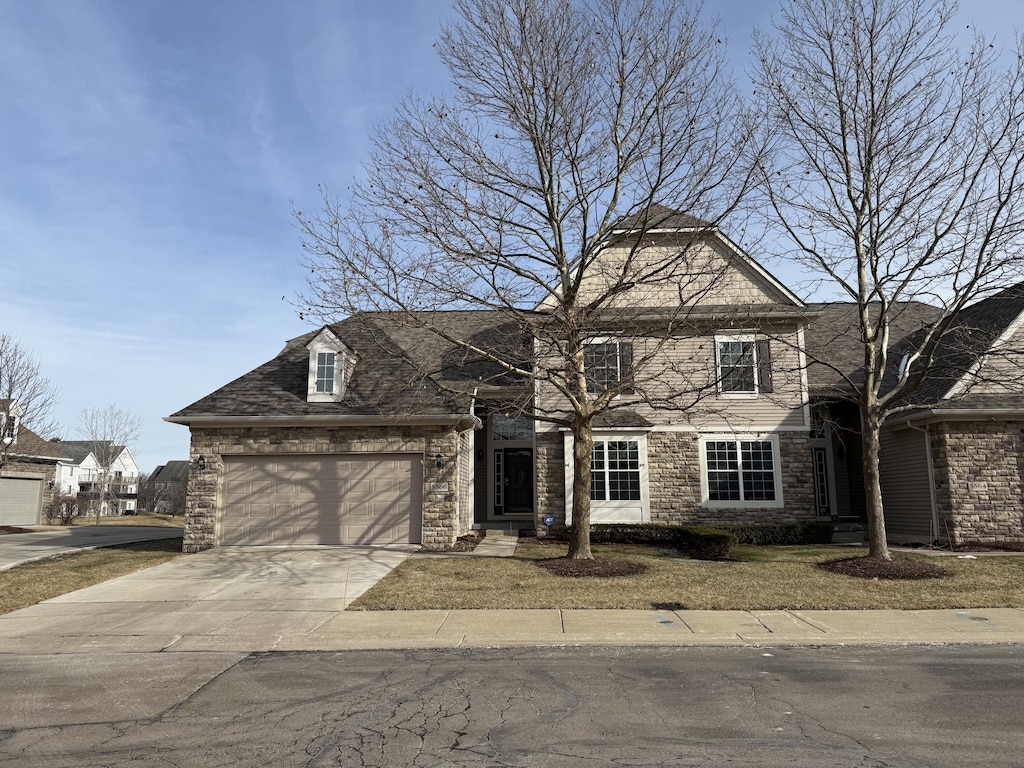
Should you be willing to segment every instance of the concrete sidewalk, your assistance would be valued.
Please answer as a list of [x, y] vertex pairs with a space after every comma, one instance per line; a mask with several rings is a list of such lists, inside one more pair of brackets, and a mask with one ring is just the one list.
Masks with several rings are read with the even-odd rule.
[[596, 646], [749, 646], [761, 647], [944, 644], [1024, 644], [1024, 609], [1002, 609], [907, 611], [721, 611], [563, 610], [459, 610], [372, 612], [331, 610], [313, 600], [258, 605], [211, 599], [198, 608], [185, 600], [143, 602], [93, 601], [82, 590], [74, 601], [53, 600], [0, 617], [0, 654], [233, 651], [240, 652], [453, 648]]
[[[514, 610], [345, 611], [347, 604], [408, 556], [419, 557], [405, 548], [218, 548], [179, 559], [0, 616], [0, 653], [33, 655], [54, 653], [231, 651], [235, 652], [494, 647], [622, 646], [828, 646], [916, 644], [1024, 644], [1024, 609], [803, 611], [573, 610], [554, 609]], [[500, 556], [514, 552], [515, 533], [489, 532], [474, 556]]]
[[85, 526], [35, 526], [32, 533], [0, 535], [0, 571], [25, 563], [71, 552], [145, 541], [183, 537], [182, 528], [155, 526], [119, 526], [113, 525]]

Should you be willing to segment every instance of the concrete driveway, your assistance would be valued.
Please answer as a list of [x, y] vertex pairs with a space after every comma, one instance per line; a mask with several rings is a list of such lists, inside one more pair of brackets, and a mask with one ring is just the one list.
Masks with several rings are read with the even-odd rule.
[[339, 615], [349, 604], [409, 556], [410, 548], [370, 547], [324, 547], [313, 549], [235, 547], [211, 549], [46, 601], [0, 617], [0, 651], [10, 653], [53, 653], [97, 651], [273, 650], [293, 638], [304, 637]]
[[40, 528], [31, 533], [0, 535], [0, 571], [19, 564], [80, 550], [111, 546], [122, 544], [170, 538], [181, 538], [183, 534], [182, 528], [153, 526], [103, 526], [48, 527]]

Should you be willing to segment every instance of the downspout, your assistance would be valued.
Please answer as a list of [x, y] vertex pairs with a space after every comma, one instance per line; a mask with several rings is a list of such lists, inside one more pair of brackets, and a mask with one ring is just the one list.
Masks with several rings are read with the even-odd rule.
[[906, 426], [911, 429], [921, 432], [925, 437], [926, 458], [928, 474], [930, 507], [931, 508], [933, 539], [928, 545], [934, 545], [936, 541], [940, 538], [940, 531], [935, 490], [935, 477], [930, 440], [930, 432], [926, 424], [924, 428], [913, 425], [908, 419]]

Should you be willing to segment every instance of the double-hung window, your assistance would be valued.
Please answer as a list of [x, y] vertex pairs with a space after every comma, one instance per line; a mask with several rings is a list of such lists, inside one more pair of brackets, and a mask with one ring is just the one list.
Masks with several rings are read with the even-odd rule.
[[705, 504], [713, 506], [779, 506], [782, 500], [781, 482], [777, 441], [773, 438], [763, 439], [726, 437], [705, 437], [701, 442], [703, 465], [703, 487]]
[[333, 393], [335, 388], [335, 352], [318, 352], [316, 358], [316, 393]]
[[765, 340], [756, 340], [753, 334], [720, 335], [715, 336], [716, 361], [718, 388], [721, 393], [729, 395], [753, 395], [772, 392], [771, 359], [769, 342]]
[[591, 463], [591, 499], [597, 501], [641, 500], [641, 493], [639, 443], [635, 440], [611, 440], [599, 439], [594, 442]]
[[584, 364], [588, 385], [591, 391], [598, 393], [618, 385], [621, 378], [619, 350], [619, 343], [612, 341], [602, 341], [587, 344], [584, 348]]

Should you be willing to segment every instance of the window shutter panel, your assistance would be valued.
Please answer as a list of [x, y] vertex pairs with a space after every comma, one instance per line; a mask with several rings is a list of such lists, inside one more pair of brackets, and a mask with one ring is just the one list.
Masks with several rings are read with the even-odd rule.
[[619, 363], [620, 381], [623, 385], [621, 391], [624, 394], [633, 394], [635, 390], [633, 379], [634, 374], [633, 365], [633, 344], [628, 342], [621, 342], [618, 344], [619, 352]]
[[759, 340], [755, 342], [755, 349], [758, 377], [758, 388], [761, 393], [773, 393], [772, 366], [772, 362], [770, 342], [767, 340]]

